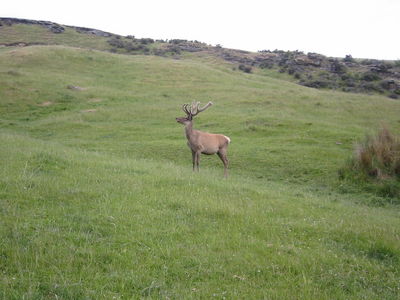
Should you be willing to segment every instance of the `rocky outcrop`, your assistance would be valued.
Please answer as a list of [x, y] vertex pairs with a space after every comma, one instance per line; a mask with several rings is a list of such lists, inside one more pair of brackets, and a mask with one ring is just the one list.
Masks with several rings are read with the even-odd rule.
[[59, 24], [47, 21], [38, 21], [25, 19], [11, 18], [0, 18], [0, 23], [3, 25], [11, 26], [14, 24], [21, 24], [38, 25], [42, 26], [50, 30], [51, 32], [56, 33], [61, 33], [65, 31], [65, 28]]
[[[212, 46], [196, 41], [190, 41], [181, 39], [161, 40], [156, 41], [147, 38], [137, 39], [133, 36], [125, 37], [95, 29], [61, 25], [51, 22], [12, 18], [0, 18], [0, 26], [11, 26], [15, 24], [24, 24], [40, 26], [44, 27], [56, 34], [61, 34], [67, 29], [72, 29], [81, 34], [94, 35], [100, 37], [108, 37], [107, 41], [110, 47], [109, 51], [118, 53], [131, 54], [139, 54], [167, 56], [178, 58], [184, 53], [191, 52], [204, 52], [209, 55], [221, 58], [233, 64], [234, 68], [249, 73], [256, 67], [263, 69], [274, 69], [279, 72], [286, 73], [293, 76], [299, 84], [316, 88], [336, 89], [348, 92], [378, 93], [386, 95], [394, 99], [400, 98], [400, 61], [386, 61], [374, 59], [354, 59], [350, 54], [343, 58], [333, 58], [315, 53], [304, 53], [300, 51], [262, 50], [257, 53], [224, 48], [220, 45]], [[22, 41], [15, 41], [11, 44], [4, 43], [3, 46], [25, 46], [33, 44]], [[154, 44], [150, 48], [147, 44]]]
[[48, 29], [52, 32], [57, 34], [64, 32], [66, 27], [75, 29], [77, 32], [96, 35], [96, 36], [107, 37], [113, 36], [113, 33], [106, 32], [99, 30], [90, 28], [80, 27], [61, 25], [53, 22], [47, 21], [39, 21], [26, 19], [12, 18], [0, 18], [0, 26], [11, 26], [14, 24], [19, 24], [38, 25], [42, 26]]
[[315, 88], [338, 89], [347, 92], [370, 93], [375, 93], [384, 94], [394, 99], [400, 98], [400, 63], [384, 61], [375, 59], [362, 61], [354, 59], [349, 54], [344, 58], [333, 58], [314, 53], [305, 54], [299, 51], [262, 50], [257, 53], [247, 53], [237, 50], [214, 47], [214, 53], [225, 60], [240, 66], [239, 70], [245, 71], [245, 66], [276, 69], [280, 72], [289, 74], [295, 77], [301, 85]]
[[88, 28], [82, 27], [70, 27], [75, 28], [76, 31], [81, 33], [92, 34], [98, 36], [105, 37], [109, 37], [113, 36], [113, 34], [99, 30], [95, 29]]

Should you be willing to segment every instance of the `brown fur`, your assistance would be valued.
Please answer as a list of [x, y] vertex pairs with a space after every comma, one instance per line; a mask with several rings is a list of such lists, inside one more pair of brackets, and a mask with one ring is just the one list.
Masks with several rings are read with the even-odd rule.
[[192, 152], [193, 172], [197, 167], [197, 171], [199, 171], [200, 154], [204, 154], [208, 155], [217, 154], [223, 163], [224, 165], [224, 176], [227, 177], [229, 172], [227, 171], [229, 162], [227, 156], [227, 149], [230, 142], [230, 138], [220, 134], [215, 134], [204, 132], [197, 130], [193, 129], [193, 125], [192, 116], [188, 114], [188, 117], [184, 117], [176, 118], [176, 122], [183, 124], [185, 127], [185, 133], [188, 141], [187, 144]]

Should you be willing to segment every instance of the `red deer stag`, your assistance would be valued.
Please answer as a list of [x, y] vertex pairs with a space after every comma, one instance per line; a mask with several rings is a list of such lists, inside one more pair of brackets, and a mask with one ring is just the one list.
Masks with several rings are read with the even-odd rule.
[[213, 134], [193, 129], [193, 117], [210, 107], [214, 103], [208, 102], [203, 108], [199, 108], [201, 102], [194, 102], [191, 104], [185, 104], [181, 107], [186, 114], [186, 117], [175, 118], [177, 122], [183, 124], [185, 127], [185, 133], [188, 141], [187, 144], [192, 152], [193, 171], [195, 171], [195, 167], [197, 167], [197, 171], [199, 171], [200, 154], [212, 155], [216, 153], [222, 161], [224, 165], [224, 176], [228, 177], [228, 168], [227, 149], [230, 142], [230, 138], [221, 134]]

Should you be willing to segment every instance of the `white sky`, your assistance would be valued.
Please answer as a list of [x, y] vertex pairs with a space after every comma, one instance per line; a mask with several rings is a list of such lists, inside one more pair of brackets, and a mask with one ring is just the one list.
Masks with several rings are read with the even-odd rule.
[[139, 38], [146, 37], [157, 39], [169, 39], [176, 38], [201, 41], [213, 45], [220, 44], [224, 47], [254, 51], [266, 49], [297, 50], [308, 52], [315, 52], [329, 56], [344, 57], [347, 53], [357, 58], [400, 59], [400, 0], [276, 0], [248, 0], [244, 1], [226, 0], [164, 0], [130, 0], [98, 1], [86, 0], [9, 0], [2, 3], [0, 7], [0, 17], [11, 17], [51, 21], [61, 24], [93, 28], [123, 35], [133, 35]]

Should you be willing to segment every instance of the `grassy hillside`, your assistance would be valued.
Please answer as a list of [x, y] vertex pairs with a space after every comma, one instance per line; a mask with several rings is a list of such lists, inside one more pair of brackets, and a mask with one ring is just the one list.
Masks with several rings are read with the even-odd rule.
[[400, 61], [388, 61], [373, 59], [356, 59], [349, 55], [344, 58], [334, 58], [315, 53], [305, 53], [300, 51], [262, 50], [256, 53], [234, 49], [227, 49], [219, 45], [213, 46], [197, 41], [191, 41], [179, 39], [161, 40], [154, 40], [150, 38], [136, 38], [132, 35], [123, 36], [94, 29], [63, 25], [52, 22], [10, 18], [0, 18], [0, 46], [53, 45], [60, 45], [94, 49], [116, 53], [134, 55], [143, 54], [178, 58], [187, 57], [201, 61], [213, 61], [224, 62], [232, 68], [248, 73], [266, 74], [285, 79], [311, 88], [338, 90], [346, 92], [384, 95], [397, 100], [400, 96]]
[[[367, 193], [338, 181], [337, 170], [351, 154], [353, 143], [385, 122], [395, 131], [400, 129], [400, 102], [383, 97], [314, 90], [269, 76], [243, 73], [217, 61], [210, 64], [188, 58], [175, 59], [153, 56], [128, 56], [61, 46], [0, 47], [0, 156], [2, 163], [0, 182], [0, 246], [1, 296], [6, 299], [37, 298], [92, 299], [169, 298], [204, 298], [341, 299], [394, 299], [398, 297], [400, 273], [399, 208], [385, 198]], [[181, 105], [194, 99], [204, 102], [211, 100], [216, 104], [195, 120], [195, 128], [227, 134], [233, 140], [228, 152], [231, 164], [229, 180], [222, 180], [223, 168], [217, 157], [202, 157], [200, 174], [192, 174], [190, 155], [181, 126], [175, 122], [175, 117], [182, 116]]]
[[107, 37], [95, 36], [97, 35], [83, 34], [78, 32], [73, 28], [65, 27], [65, 31], [61, 34], [56, 34], [50, 31], [49, 29], [39, 25], [18, 24], [14, 24], [10, 26], [4, 25], [0, 27], [0, 44], [17, 44], [19, 43], [28, 44], [62, 45], [103, 50], [110, 50], [111, 46], [107, 42]]

